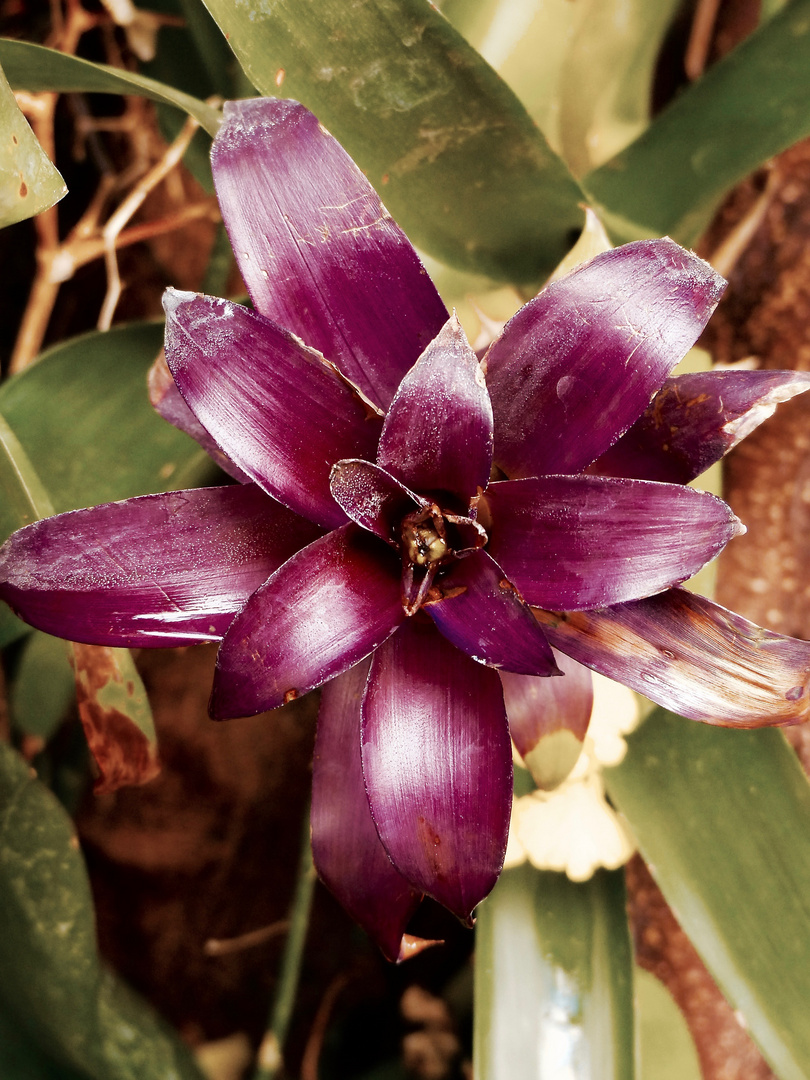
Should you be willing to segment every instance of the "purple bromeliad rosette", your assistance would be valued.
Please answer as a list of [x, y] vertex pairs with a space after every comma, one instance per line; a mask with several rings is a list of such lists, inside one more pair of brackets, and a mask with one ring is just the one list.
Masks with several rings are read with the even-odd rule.
[[[359, 170], [311, 113], [295, 102], [259, 99], [228, 104], [211, 158], [223, 216], [255, 310], [204, 295], [167, 291], [166, 356], [174, 380], [155, 392], [160, 412], [199, 439], [239, 482], [229, 486], [153, 495], [61, 515], [21, 529], [0, 552], [0, 594], [24, 619], [48, 632], [83, 642], [121, 646], [169, 646], [221, 639], [211, 703], [214, 718], [256, 714], [323, 685], [313, 776], [312, 841], [321, 877], [391, 959], [398, 957], [407, 922], [425, 892], [466, 921], [499, 876], [506, 844], [512, 787], [509, 721], [521, 750], [531, 750], [543, 733], [542, 690], [553, 685], [554, 724], [566, 727], [566, 684], [571, 686], [570, 728], [581, 741], [586, 689], [570, 656], [695, 719], [746, 726], [795, 722], [807, 716], [810, 645], [765, 631], [679, 587], [742, 529], [724, 501], [684, 485], [724, 453], [778, 401], [809, 388], [809, 376], [786, 372], [726, 372], [669, 379], [671, 370], [695, 342], [719, 299], [724, 283], [708, 265], [668, 240], [643, 241], [607, 252], [545, 289], [515, 315], [479, 363], [454, 315], [450, 317], [408, 241]], [[499, 669], [508, 672], [506, 702]]]

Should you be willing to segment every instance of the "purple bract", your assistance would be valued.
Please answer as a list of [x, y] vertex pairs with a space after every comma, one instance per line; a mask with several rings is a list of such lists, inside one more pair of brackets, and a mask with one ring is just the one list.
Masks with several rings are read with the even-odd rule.
[[791, 723], [807, 716], [810, 646], [760, 629], [676, 587], [716, 555], [741, 528], [725, 502], [684, 485], [719, 457], [776, 402], [808, 388], [809, 377], [790, 373], [729, 372], [671, 379], [670, 372], [699, 336], [723, 288], [711, 267], [668, 240], [639, 242], [605, 253], [547, 288], [515, 315], [479, 364], [456, 318], [449, 315], [407, 240], [358, 169], [312, 115], [293, 101], [254, 100], [229, 104], [211, 156], [223, 216], [255, 310], [207, 296], [167, 291], [166, 356], [174, 382], [155, 380], [152, 394], [162, 414], [200, 439], [239, 483], [212, 489], [155, 495], [62, 515], [22, 529], [0, 551], [0, 593], [25, 620], [61, 637], [108, 645], [173, 645], [221, 639], [211, 703], [214, 718], [257, 714], [324, 684], [314, 766], [311, 840], [320, 875], [390, 958], [397, 958], [407, 922], [425, 892], [465, 920], [494, 884], [503, 862], [511, 800], [510, 711], [522, 752], [535, 755], [544, 734], [563, 729], [582, 741], [591, 703], [586, 674], [575, 661], [619, 678], [689, 717], [739, 725]]

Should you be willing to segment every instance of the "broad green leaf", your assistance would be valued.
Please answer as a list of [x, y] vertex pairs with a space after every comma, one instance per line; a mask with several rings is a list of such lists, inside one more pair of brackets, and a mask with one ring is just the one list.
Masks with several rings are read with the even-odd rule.
[[633, 144], [584, 179], [583, 184], [601, 209], [600, 214], [619, 240], [667, 234], [687, 246], [695, 242], [724, 194], [759, 165], [810, 133], [810, 0], [793, 0], [674, 100]]
[[194, 117], [211, 136], [215, 135], [221, 119], [220, 112], [197, 98], [145, 76], [85, 60], [35, 44], [7, 39], [0, 39], [0, 62], [12, 87], [34, 91], [52, 90], [62, 92], [75, 91], [142, 95], [161, 103], [171, 105]]
[[4, 75], [0, 69], [0, 190], [0, 228], [35, 215], [51, 207], [65, 195], [67, 188], [63, 179], [43, 150], [17, 104], [13, 92]]
[[[0, 414], [0, 511], [0, 542], [4, 541], [12, 532], [33, 521], [53, 513], [52, 505], [28, 457], [4, 416]], [[5, 604], [0, 604], [0, 648], [28, 632], [28, 628], [14, 616]]]
[[719, 985], [781, 1080], [805, 1080], [810, 1073], [810, 1030], [806, 1012], [810, 986], [810, 785], [781, 733], [775, 730], [739, 731], [698, 724], [658, 709], [628, 741], [629, 749], [623, 764], [605, 772], [609, 794], [632, 826], [642, 852], [666, 898]]
[[656, 977], [644, 969], [637, 967], [634, 974], [637, 1022], [639, 1038], [639, 1080], [701, 1080], [701, 1071], [695, 1045], [684, 1017], [666, 988]]
[[474, 1055], [477, 1080], [573, 1080], [632, 1080], [634, 1069], [632, 954], [626, 915], [623, 872], [600, 871], [587, 883], [573, 883], [560, 873], [538, 871], [526, 864], [504, 872], [490, 897], [478, 908], [476, 934]]
[[562, 162], [551, 150], [514, 94], [427, 0], [323, 0], [315, 6], [308, 0], [205, 0], [251, 81], [263, 93], [295, 97], [317, 114], [367, 174], [391, 212], [419, 247], [454, 266], [520, 282], [537, 282], [558, 263], [582, 226], [581, 191]]
[[70, 646], [68, 642], [39, 631], [33, 631], [22, 646], [10, 690], [10, 704], [13, 723], [17, 730], [47, 741], [63, 718], [75, 696], [74, 676], [70, 663]]
[[197, 444], [157, 416], [148, 400], [145, 375], [162, 344], [162, 325], [154, 323], [117, 327], [105, 333], [91, 333], [52, 348], [33, 366], [0, 386], [0, 408], [15, 432], [38, 476], [52, 496], [55, 509], [59, 512], [146, 493], [198, 485], [213, 476], [210, 461]]
[[163, 1025], [149, 1007], [101, 967], [97, 948], [90, 886], [71, 821], [53, 795], [31, 775], [29, 767], [9, 746], [0, 745], [0, 924], [0, 1006], [24, 1039], [31, 1039], [43, 1054], [93, 1080], [202, 1080], [187, 1050]]
[[13, 1080], [86, 1080], [86, 1075], [58, 1064], [48, 1057], [34, 1041], [25, 1037], [12, 1017], [6, 1015], [4, 1008], [0, 1005], [0, 1076]]

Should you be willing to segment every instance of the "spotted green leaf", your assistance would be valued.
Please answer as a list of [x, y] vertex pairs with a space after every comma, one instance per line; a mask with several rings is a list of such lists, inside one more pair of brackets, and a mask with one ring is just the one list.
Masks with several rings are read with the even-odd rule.
[[12, 90], [0, 69], [0, 228], [35, 215], [51, 207], [65, 195], [67, 189], [63, 179], [43, 150], [17, 104]]
[[33, 1041], [42, 1054], [92, 1080], [202, 1080], [187, 1050], [160, 1022], [151, 1009], [101, 966], [97, 948], [90, 886], [72, 824], [57, 800], [32, 774], [26, 763], [8, 745], [0, 745], [0, 924], [0, 1005], [5, 1016], [11, 1018], [22, 1039]]
[[391, 212], [415, 243], [432, 255], [463, 268], [521, 282], [537, 282], [558, 263], [582, 226], [581, 190], [509, 88], [427, 0], [323, 0], [314, 6], [309, 0], [205, 0], [250, 80], [263, 93], [294, 97], [316, 113], [367, 174]]

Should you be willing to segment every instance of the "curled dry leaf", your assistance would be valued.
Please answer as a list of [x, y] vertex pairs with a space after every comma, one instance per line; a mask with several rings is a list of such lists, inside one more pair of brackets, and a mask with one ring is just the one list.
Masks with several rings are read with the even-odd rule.
[[154, 727], [144, 688], [127, 650], [73, 643], [73, 660], [79, 713], [89, 747], [100, 772], [93, 791], [97, 794], [109, 793], [123, 786], [145, 784], [160, 772]]

